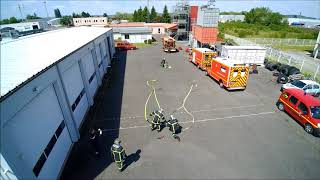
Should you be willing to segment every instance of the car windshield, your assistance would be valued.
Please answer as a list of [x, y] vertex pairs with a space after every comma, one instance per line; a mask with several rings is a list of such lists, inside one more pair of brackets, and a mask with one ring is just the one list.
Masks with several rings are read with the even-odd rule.
[[302, 88], [306, 85], [306, 84], [298, 80], [296, 80], [291, 83], [291, 84], [297, 87]]
[[311, 105], [310, 109], [311, 111], [311, 115], [313, 118], [320, 119], [320, 106], [316, 106], [312, 107]]

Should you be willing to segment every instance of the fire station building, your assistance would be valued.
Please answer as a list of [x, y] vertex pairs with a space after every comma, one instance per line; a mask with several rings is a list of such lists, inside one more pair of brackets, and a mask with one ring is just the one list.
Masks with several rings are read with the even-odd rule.
[[79, 140], [79, 130], [90, 107], [94, 103], [93, 99], [97, 90], [100, 85], [115, 52], [113, 40], [113, 34], [111, 28], [89, 27], [74, 27], [37, 34], [7, 41], [1, 43], [1, 97], [0, 101], [1, 119], [1, 176], [5, 179], [54, 179], [58, 178], [74, 142]]

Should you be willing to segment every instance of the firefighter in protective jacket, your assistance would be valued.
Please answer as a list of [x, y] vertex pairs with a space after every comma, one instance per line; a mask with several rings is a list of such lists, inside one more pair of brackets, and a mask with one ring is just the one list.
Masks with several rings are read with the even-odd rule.
[[152, 116], [151, 127], [152, 132], [155, 128], [159, 133], [161, 130], [163, 121], [165, 121], [165, 117], [164, 116], [162, 108], [161, 110], [155, 111], [154, 111], [149, 115]]
[[172, 132], [172, 136], [174, 137], [178, 136], [176, 135], [181, 132], [181, 128], [183, 128], [178, 124], [178, 120], [171, 115], [169, 120], [167, 122], [167, 126], [168, 126], [170, 131]]
[[116, 163], [119, 170], [122, 171], [123, 167], [124, 167], [124, 163], [127, 156], [123, 147], [119, 144], [122, 142], [118, 139], [117, 138], [114, 142], [114, 143], [111, 148], [112, 156], [115, 162]]

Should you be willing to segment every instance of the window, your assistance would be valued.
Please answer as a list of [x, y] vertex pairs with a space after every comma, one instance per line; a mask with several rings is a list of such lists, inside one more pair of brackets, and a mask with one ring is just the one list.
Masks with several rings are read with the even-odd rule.
[[313, 89], [319, 89], [319, 85], [315, 84], [314, 83]]
[[129, 34], [125, 34], [125, 39], [129, 39]]
[[75, 101], [72, 105], [71, 107], [72, 111], [74, 111], [79, 103], [81, 99], [85, 93], [85, 91], [83, 88], [82, 90], [78, 96]]
[[302, 82], [299, 80], [294, 80], [291, 84], [297, 87], [302, 88], [306, 85], [306, 84]]
[[223, 67], [221, 67], [220, 71], [224, 73], [226, 73], [226, 69]]
[[103, 22], [105, 21], [103, 20], [102, 20]]
[[161, 31], [160, 28], [158, 28], [158, 32], [160, 35]]
[[308, 90], [312, 89], [312, 85], [310, 84], [308, 85], [307, 85], [302, 89], [304, 90]]
[[89, 79], [89, 85], [91, 83], [94, 78], [96, 73], [94, 72]]
[[308, 109], [306, 105], [301, 102], [300, 103], [298, 106], [298, 108], [301, 112], [305, 113], [308, 113]]
[[35, 165], [33, 169], [33, 172], [37, 178], [42, 168], [49, 156], [53, 148], [62, 132], [65, 126], [65, 124], [63, 120], [62, 121], [54, 134], [44, 150], [40, 156], [40, 157]]
[[295, 105], [297, 103], [298, 99], [296, 97], [292, 96], [291, 96], [289, 100], [291, 103]]

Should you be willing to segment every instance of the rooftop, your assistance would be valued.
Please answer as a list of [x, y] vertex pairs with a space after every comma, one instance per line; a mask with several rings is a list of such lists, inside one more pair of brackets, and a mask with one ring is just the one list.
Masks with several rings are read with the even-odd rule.
[[152, 28], [148, 27], [115, 27], [117, 28], [113, 28], [113, 32], [116, 33], [125, 33], [129, 34], [140, 33], [152, 33]]
[[238, 50], [236, 49], [249, 50], [265, 50], [266, 48], [259, 46], [224, 46], [222, 47], [230, 50], [234, 49]]
[[152, 23], [136, 22], [132, 22], [128, 23], [124, 23], [116, 24], [111, 24], [110, 27], [161, 27], [169, 29], [176, 28], [177, 24], [163, 23]]
[[111, 29], [110, 28], [88, 27], [75, 27], [73, 28], [69, 28], [46, 32], [23, 37], [7, 42], [1, 42], [1, 70], [0, 85], [1, 97], [41, 71], [63, 58], [70, 54]]

